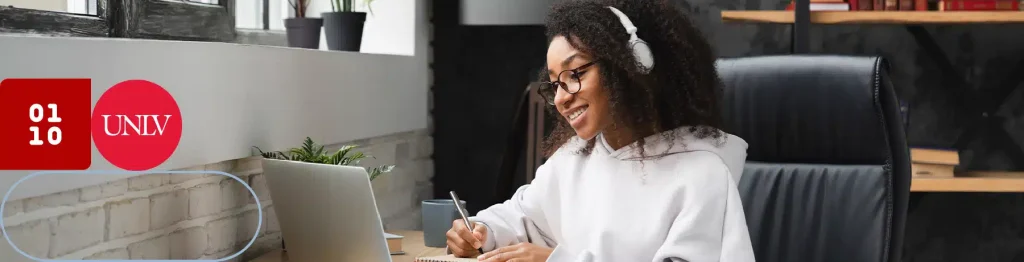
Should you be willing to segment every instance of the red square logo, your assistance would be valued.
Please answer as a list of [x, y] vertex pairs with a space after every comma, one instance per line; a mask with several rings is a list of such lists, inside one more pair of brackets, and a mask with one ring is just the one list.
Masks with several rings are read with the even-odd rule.
[[91, 79], [5, 79], [0, 82], [0, 149], [0, 170], [86, 170], [91, 164]]

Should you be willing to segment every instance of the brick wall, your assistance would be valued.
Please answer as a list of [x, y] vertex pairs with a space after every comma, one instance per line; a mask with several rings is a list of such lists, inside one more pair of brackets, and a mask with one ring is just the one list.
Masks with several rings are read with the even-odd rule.
[[[258, 237], [251, 247], [233, 261], [245, 261], [268, 250], [281, 247], [281, 233], [258, 158], [251, 157], [183, 169], [227, 172], [241, 179], [254, 189], [263, 208], [263, 227], [257, 229], [259, 215], [255, 201], [242, 184], [231, 178], [214, 174], [199, 175], [154, 173], [58, 193], [8, 202], [3, 210], [4, 226], [14, 243], [23, 251], [39, 258], [64, 259], [219, 259], [235, 253], [242, 249], [258, 230]], [[363, 146], [362, 150], [376, 158], [363, 161], [364, 165], [396, 164], [394, 171], [373, 181], [373, 189], [386, 230], [420, 229], [419, 202], [432, 196], [433, 163], [431, 159], [432, 139], [426, 130], [416, 131], [351, 142]]]

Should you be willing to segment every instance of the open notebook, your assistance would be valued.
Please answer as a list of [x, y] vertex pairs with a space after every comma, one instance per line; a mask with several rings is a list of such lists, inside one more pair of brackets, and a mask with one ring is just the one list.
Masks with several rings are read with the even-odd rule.
[[459, 258], [452, 255], [446, 255], [444, 256], [422, 257], [416, 258], [415, 262], [475, 262], [479, 260], [475, 258]]

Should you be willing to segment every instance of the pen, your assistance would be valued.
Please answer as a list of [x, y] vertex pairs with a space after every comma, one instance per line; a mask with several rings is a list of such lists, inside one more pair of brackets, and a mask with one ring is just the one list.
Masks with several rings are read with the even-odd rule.
[[[468, 211], [466, 211], [457, 195], [454, 191], [450, 191], [450, 194], [454, 203], [456, 207], [456, 208], [467, 227], [471, 231], [473, 231], [473, 226], [470, 222], [467, 215]], [[482, 254], [484, 253], [482, 249], [483, 248], [478, 248], [478, 252]]]

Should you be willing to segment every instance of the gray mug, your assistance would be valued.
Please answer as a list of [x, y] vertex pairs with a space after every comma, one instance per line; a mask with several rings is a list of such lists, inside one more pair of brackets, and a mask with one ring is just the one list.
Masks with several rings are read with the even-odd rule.
[[[446, 233], [452, 226], [453, 220], [462, 219], [452, 199], [435, 199], [433, 200], [426, 200], [422, 201], [421, 211], [424, 242], [425, 246], [430, 247], [441, 248], [446, 247], [447, 243]], [[466, 201], [460, 200], [460, 204], [465, 208]]]

